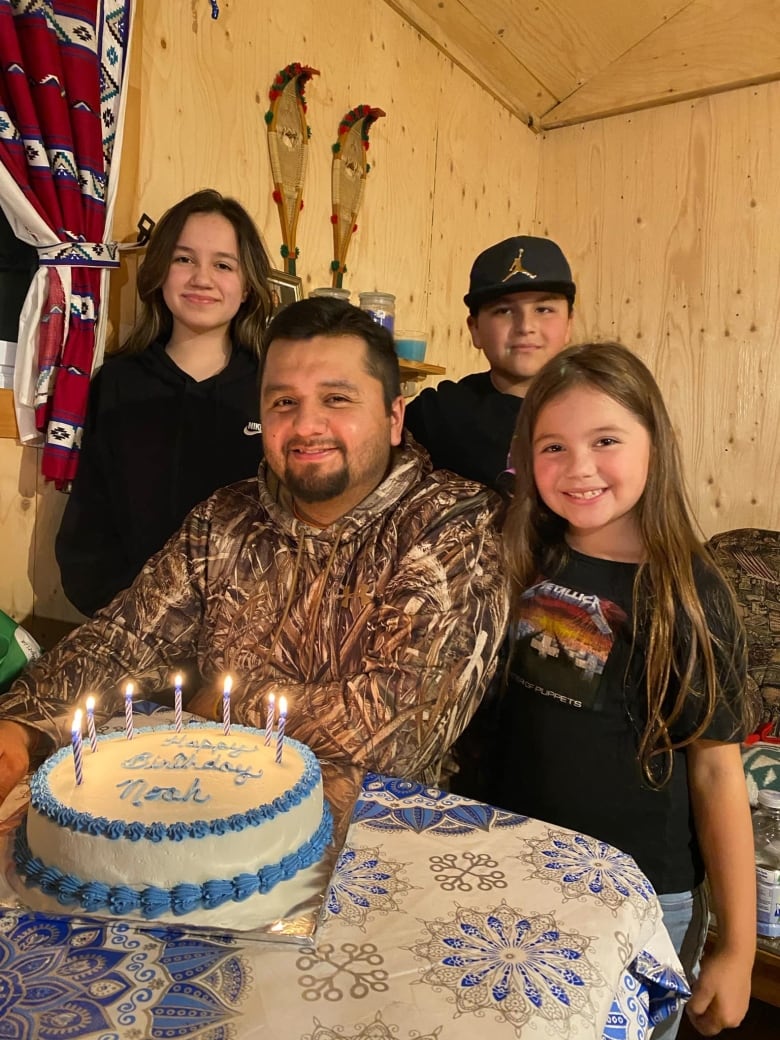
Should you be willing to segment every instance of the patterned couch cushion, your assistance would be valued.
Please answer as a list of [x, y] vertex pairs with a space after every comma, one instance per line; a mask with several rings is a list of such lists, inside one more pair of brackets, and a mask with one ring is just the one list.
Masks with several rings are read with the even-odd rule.
[[723, 532], [712, 537], [707, 544], [732, 585], [741, 609], [747, 633], [750, 683], [760, 693], [760, 724], [772, 723], [772, 733], [780, 736], [780, 531], [746, 528]]
[[759, 742], [744, 748], [742, 752], [742, 760], [746, 778], [750, 803], [754, 808], [757, 804], [758, 790], [767, 789], [780, 793], [780, 744], [774, 743]]

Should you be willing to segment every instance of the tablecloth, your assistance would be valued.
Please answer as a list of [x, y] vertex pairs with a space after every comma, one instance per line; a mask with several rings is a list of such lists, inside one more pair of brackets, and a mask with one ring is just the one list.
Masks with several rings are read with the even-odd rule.
[[411, 782], [368, 774], [327, 892], [314, 948], [248, 941], [237, 933], [223, 935], [6, 909], [0, 912], [0, 1040], [192, 1038], [196, 1040], [447, 1040], [524, 1037], [641, 1040], [688, 992], [651, 886], [628, 856], [596, 840]]

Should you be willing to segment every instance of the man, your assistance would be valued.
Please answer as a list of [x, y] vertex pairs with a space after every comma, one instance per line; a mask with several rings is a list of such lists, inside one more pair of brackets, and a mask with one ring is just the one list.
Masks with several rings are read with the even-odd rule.
[[443, 468], [490, 486], [498, 486], [498, 477], [506, 470], [508, 453], [522, 399], [531, 380], [547, 360], [562, 350], [570, 340], [575, 289], [569, 265], [558, 245], [549, 239], [520, 235], [491, 246], [477, 257], [471, 270], [469, 291], [463, 299], [469, 309], [467, 323], [474, 346], [485, 354], [491, 370], [463, 377], [459, 382], [444, 381], [435, 389], [425, 389], [407, 406], [405, 424], [416, 440], [428, 449], [435, 469]]
[[364, 769], [437, 782], [443, 756], [473, 712], [491, 673], [505, 626], [507, 605], [494, 523], [497, 501], [488, 491], [445, 473], [431, 474], [427, 455], [402, 437], [404, 406], [391, 335], [362, 311], [334, 299], [310, 299], [289, 305], [274, 318], [264, 337], [260, 409], [265, 451], [258, 476], [220, 490], [191, 512], [180, 531], [149, 562], [132, 586], [27, 671], [0, 703], [0, 800], [33, 762], [68, 740], [75, 701], [95, 693], [101, 722], [120, 708], [124, 683], [131, 679], [142, 692], [168, 688], [180, 665], [195, 656], [204, 682], [190, 707], [215, 717], [223, 676], [233, 677], [232, 720], [262, 727], [268, 691], [288, 697], [287, 733], [311, 745], [325, 766], [336, 766], [354, 784]]

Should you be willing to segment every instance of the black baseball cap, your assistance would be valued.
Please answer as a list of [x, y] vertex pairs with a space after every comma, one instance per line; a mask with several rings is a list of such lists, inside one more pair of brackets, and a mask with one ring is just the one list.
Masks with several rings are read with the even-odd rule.
[[573, 304], [576, 289], [568, 262], [559, 246], [553, 240], [531, 236], [515, 236], [490, 247], [478, 255], [471, 269], [469, 291], [463, 298], [471, 313], [476, 313], [483, 304], [507, 294], [525, 291], [542, 292], [547, 291], [563, 295]]

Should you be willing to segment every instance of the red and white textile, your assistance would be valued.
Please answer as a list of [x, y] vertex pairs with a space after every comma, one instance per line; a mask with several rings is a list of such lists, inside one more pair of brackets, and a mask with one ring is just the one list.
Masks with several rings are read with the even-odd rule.
[[40, 267], [30, 287], [20, 319], [14, 389], [20, 438], [25, 443], [44, 443], [42, 474], [64, 489], [75, 476], [91, 373], [102, 359], [105, 310], [99, 305], [106, 294], [108, 269], [118, 266], [116, 245], [110, 237], [124, 107], [125, 83], [132, 0], [0, 0], [0, 205], [16, 235], [38, 250]]

